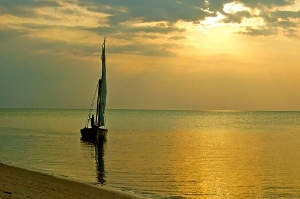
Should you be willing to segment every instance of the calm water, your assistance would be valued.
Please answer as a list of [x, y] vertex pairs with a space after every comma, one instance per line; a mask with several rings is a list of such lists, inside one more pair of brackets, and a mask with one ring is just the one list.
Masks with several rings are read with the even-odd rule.
[[109, 130], [107, 140], [104, 144], [96, 147], [92, 144], [80, 141], [79, 129], [84, 126], [87, 114], [86, 110], [26, 110], [0, 109], [0, 162], [9, 162], [14, 165], [60, 175], [93, 183], [104, 184], [140, 194], [157, 198], [277, 198], [300, 198], [300, 112], [252, 112], [208, 111], [151, 111], [107, 110], [107, 126]]

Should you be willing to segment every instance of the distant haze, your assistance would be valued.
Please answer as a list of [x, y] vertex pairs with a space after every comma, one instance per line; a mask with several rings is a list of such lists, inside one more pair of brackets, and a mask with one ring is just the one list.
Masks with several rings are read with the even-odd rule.
[[97, 81], [101, 74], [101, 47], [104, 37], [107, 37], [107, 72], [108, 90], [107, 107], [111, 109], [188, 109], [211, 110], [300, 110], [300, 0], [248, 1], [249, 0], [231, 1], [202, 0], [194, 1], [152, 0], [147, 1], [133, 0], [89, 0], [85, 1], [71, 0], [67, 1], [59, 0], [12, 0], [0, 2], [0, 108], [89, 108], [96, 87]]

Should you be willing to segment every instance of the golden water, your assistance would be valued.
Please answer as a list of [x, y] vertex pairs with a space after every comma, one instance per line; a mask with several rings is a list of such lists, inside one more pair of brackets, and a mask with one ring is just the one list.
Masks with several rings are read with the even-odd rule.
[[107, 110], [107, 126], [109, 130], [106, 142], [100, 146], [80, 141], [79, 129], [85, 124], [86, 111], [78, 110], [14, 110], [2, 109], [0, 113], [0, 162], [10, 162], [15, 165], [82, 180], [92, 183], [106, 184], [121, 189], [156, 198], [300, 198], [300, 112], [248, 112], [226, 111], [149, 111], [127, 110]]

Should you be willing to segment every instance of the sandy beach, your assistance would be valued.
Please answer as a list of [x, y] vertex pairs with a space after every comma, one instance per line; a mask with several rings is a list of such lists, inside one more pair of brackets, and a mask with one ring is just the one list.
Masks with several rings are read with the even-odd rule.
[[85, 183], [62, 178], [37, 172], [19, 168], [4, 164], [0, 162], [0, 198], [6, 198], [23, 199], [27, 198], [42, 199], [54, 199], [52, 198], [61, 199], [69, 198], [76, 199], [138, 199], [144, 198], [130, 193], [115, 190], [102, 186], [102, 187]]

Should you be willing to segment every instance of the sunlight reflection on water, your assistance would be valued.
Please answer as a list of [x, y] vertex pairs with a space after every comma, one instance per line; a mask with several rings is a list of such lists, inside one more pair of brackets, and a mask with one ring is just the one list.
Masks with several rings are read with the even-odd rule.
[[107, 141], [100, 146], [80, 141], [79, 129], [85, 124], [86, 111], [76, 110], [0, 110], [0, 160], [4, 162], [11, 162], [15, 165], [36, 169], [93, 183], [105, 184], [141, 194], [159, 198], [300, 198], [300, 159], [298, 153], [300, 146], [299, 112], [255, 112], [167, 111], [107, 110], [107, 125], [109, 129]]

